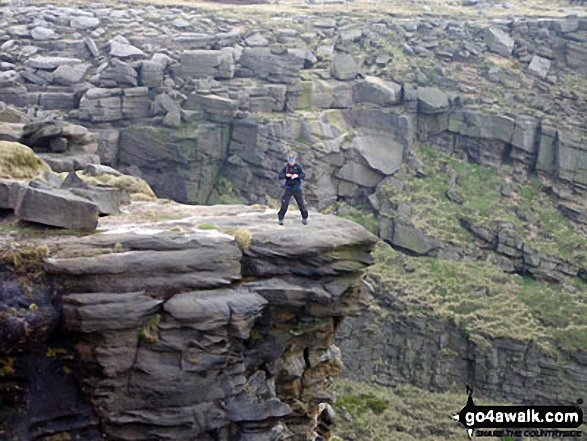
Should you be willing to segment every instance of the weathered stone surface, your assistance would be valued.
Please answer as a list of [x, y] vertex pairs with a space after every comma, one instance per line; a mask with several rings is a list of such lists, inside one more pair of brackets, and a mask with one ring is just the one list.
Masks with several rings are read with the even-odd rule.
[[28, 187], [19, 193], [19, 198], [16, 205], [15, 214], [20, 218], [27, 221], [65, 228], [95, 229], [98, 222], [98, 206], [90, 201], [76, 196], [66, 191], [43, 189], [37, 189]]
[[140, 49], [130, 44], [127, 44], [116, 41], [112, 41], [110, 45], [110, 56], [121, 58], [143, 57], [147, 55]]
[[215, 290], [213, 291], [201, 291], [176, 295], [166, 302], [164, 308], [173, 318], [181, 322], [188, 322], [190, 328], [206, 331], [215, 329], [226, 325], [240, 338], [248, 338], [250, 330], [256, 318], [258, 318], [267, 303], [267, 301], [257, 294], [227, 290]]
[[392, 234], [390, 236], [387, 240], [394, 246], [418, 255], [427, 255], [439, 249], [440, 243], [431, 237], [413, 227], [413, 226], [397, 222], [394, 222]]
[[31, 37], [35, 40], [45, 40], [58, 39], [59, 35], [52, 29], [40, 26], [37, 26], [31, 30]]
[[396, 141], [388, 136], [380, 134], [360, 134], [353, 139], [352, 146], [366, 161], [370, 167], [386, 175], [390, 175], [396, 172], [402, 164], [404, 152], [404, 147]]
[[100, 23], [99, 19], [95, 17], [77, 16], [71, 18], [70, 25], [72, 28], [85, 30], [97, 27]]
[[233, 120], [237, 107], [237, 103], [231, 99], [216, 95], [203, 95], [194, 93], [189, 96], [185, 106], [187, 109], [203, 111], [211, 121], [223, 123], [231, 122]]
[[254, 34], [245, 39], [245, 44], [250, 47], [265, 47], [269, 46], [269, 41], [264, 37], [260, 34]]
[[486, 32], [487, 43], [489, 50], [496, 53], [507, 57], [511, 55], [514, 47], [514, 41], [512, 37], [501, 29], [497, 27], [490, 27]]
[[418, 111], [425, 114], [431, 114], [440, 113], [446, 111], [449, 106], [447, 94], [437, 88], [431, 87], [422, 87], [417, 90], [418, 96]]
[[[63, 236], [54, 242], [49, 238], [50, 257], [45, 260], [45, 270], [59, 282], [64, 326], [61, 332], [72, 333], [79, 362], [78, 373], [84, 382], [94, 385], [88, 392], [103, 431], [107, 436], [129, 441], [147, 437], [191, 440], [219, 429], [229, 430], [241, 438], [255, 426], [255, 439], [269, 439], [277, 433], [288, 434], [278, 422], [296, 421], [292, 430], [304, 439], [313, 418], [314, 406], [329, 397], [325, 387], [329, 376], [338, 372], [340, 352], [332, 344], [336, 318], [366, 306], [360, 286], [361, 269], [371, 261], [370, 252], [377, 240], [357, 225], [336, 217], [311, 214], [317, 232], [312, 239], [301, 234], [302, 225], [287, 231], [275, 224], [276, 211], [242, 206], [194, 206], [135, 202], [120, 216], [100, 220], [101, 233], [83, 237]], [[225, 280], [191, 285], [185, 271], [202, 280], [215, 274]], [[250, 243], [234, 240], [235, 225], [250, 232]], [[162, 223], [145, 216], [152, 208], [172, 218]], [[291, 233], [303, 239], [294, 250], [290, 245]], [[220, 230], [197, 228], [205, 222], [216, 226]], [[299, 274], [293, 277], [281, 273], [288, 261], [287, 270]], [[145, 404], [156, 395], [157, 408]], [[230, 285], [248, 274], [247, 283]], [[304, 313], [290, 315], [291, 307]], [[268, 276], [255, 279], [254, 272]], [[169, 231], [181, 225], [184, 231]], [[294, 380], [298, 388], [288, 386]]]
[[62, 65], [57, 68], [52, 75], [54, 84], [67, 85], [71, 85], [78, 82], [82, 81], [91, 65], [85, 63], [81, 63], [76, 65]]
[[140, 68], [139, 73], [139, 81], [142, 86], [152, 87], [156, 87], [163, 81], [164, 71], [164, 66], [162, 66], [158, 63], [151, 61], [143, 61]]
[[0, 123], [0, 140], [7, 141], [16, 142], [20, 142], [23, 135], [24, 124], [20, 123]]
[[535, 55], [534, 55], [528, 68], [528, 72], [542, 79], [545, 79], [549, 72], [551, 64], [551, 61], [545, 58]]
[[4, 179], [0, 179], [0, 208], [3, 209], [15, 210], [17, 204], [20, 191], [26, 187], [22, 182]]
[[566, 181], [577, 184], [581, 186], [587, 186], [587, 149], [584, 143], [581, 143], [579, 140], [562, 137], [557, 152], [557, 156], [558, 176]]
[[88, 164], [95, 163], [99, 163], [100, 159], [97, 155], [89, 153], [76, 153], [58, 154], [48, 153], [46, 154], [39, 154], [39, 157], [45, 161], [54, 172], [58, 173], [75, 171], [76, 170], [83, 170]]
[[162, 302], [153, 299], [139, 292], [131, 293], [107, 293], [73, 294], [66, 295], [62, 297], [64, 305], [64, 322], [67, 329], [77, 332], [90, 333], [100, 331], [108, 331], [130, 329], [139, 327], [143, 318], [153, 313]]
[[389, 81], [385, 81], [375, 77], [371, 77], [367, 76], [365, 80], [356, 82], [354, 86], [354, 92], [355, 102], [365, 102], [375, 104], [384, 107], [395, 105], [401, 103], [402, 97], [402, 89], [401, 85]]
[[137, 86], [138, 84], [137, 77], [138, 79], [138, 73], [131, 65], [115, 58], [110, 63], [108, 67], [99, 75], [100, 85], [108, 87], [117, 86]]
[[122, 108], [121, 89], [116, 89], [94, 88], [87, 91], [81, 99], [79, 108], [80, 110], [80, 119], [86, 119], [95, 122], [100, 122], [113, 121], [122, 119]]
[[487, 114], [469, 111], [455, 111], [449, 115], [449, 130], [452, 132], [476, 138], [495, 139], [506, 143], [510, 143], [512, 139], [514, 127], [514, 120], [504, 116]]
[[512, 138], [511, 142], [513, 146], [523, 150], [524, 152], [533, 153], [536, 148], [536, 140], [539, 122], [536, 118], [521, 116], [516, 119]]
[[105, 188], [95, 187], [92, 189], [71, 189], [70, 192], [75, 195], [93, 202], [98, 206], [99, 214], [100, 216], [120, 214], [119, 204], [120, 196], [120, 190], [113, 188]]
[[558, 133], [556, 129], [550, 126], [545, 125], [541, 125], [538, 142], [538, 152], [536, 165], [536, 169], [554, 175], [556, 170], [556, 166], [555, 162], [558, 143]]
[[62, 65], [67, 66], [74, 65], [82, 63], [82, 60], [77, 58], [60, 57], [42, 56], [37, 56], [29, 59], [26, 63], [29, 66], [38, 69], [48, 70], [52, 70]]
[[76, 104], [76, 100], [73, 93], [63, 92], [46, 92], [40, 94], [39, 99], [39, 103], [42, 107], [46, 109], [50, 109], [59, 110], [67, 112], [75, 108]]
[[340, 179], [351, 182], [364, 187], [373, 188], [382, 180], [384, 176], [367, 167], [359, 162], [351, 162], [346, 164], [338, 171], [337, 176]]
[[339, 80], [344, 81], [348, 81], [354, 79], [358, 74], [359, 70], [359, 66], [357, 62], [353, 56], [347, 53], [337, 53], [334, 58], [332, 64], [331, 73], [333, 77]]
[[205, 78], [210, 77], [218, 79], [229, 79], [233, 77], [235, 72], [235, 65], [231, 48], [224, 48], [220, 50], [200, 50], [184, 51], [180, 56], [180, 60], [178, 65], [172, 68], [173, 73], [178, 76], [183, 77]]
[[299, 80], [300, 71], [304, 64], [304, 60], [293, 54], [289, 54], [286, 50], [283, 54], [273, 54], [269, 48], [252, 48], [246, 47], [243, 51], [240, 61], [241, 65], [252, 73], [252, 75], [273, 83], [279, 83], [292, 84]]
[[[194, 289], [215, 287], [226, 285], [240, 277], [240, 263], [241, 254], [231, 237], [213, 232], [205, 235], [197, 234], [187, 238], [162, 236], [154, 238], [130, 235], [111, 235], [103, 238], [108, 247], [118, 243], [129, 251], [113, 254], [105, 253], [92, 258], [66, 258], [48, 259], [46, 266], [49, 273], [76, 276], [69, 280], [70, 289], [76, 292], [94, 291], [99, 287], [110, 292], [126, 292], [130, 287], [156, 292], [168, 292], [181, 287]], [[210, 254], [213, 249], [215, 254]]]

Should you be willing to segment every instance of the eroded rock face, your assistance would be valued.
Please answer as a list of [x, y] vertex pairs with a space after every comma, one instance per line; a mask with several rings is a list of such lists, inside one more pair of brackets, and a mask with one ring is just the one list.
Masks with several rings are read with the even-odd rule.
[[[102, 431], [109, 439], [126, 440], [151, 439], [198, 440], [307, 439], [317, 404], [330, 400], [328, 390], [329, 377], [340, 372], [340, 352], [333, 344], [334, 334], [343, 317], [363, 309], [369, 302], [362, 285], [362, 271], [373, 262], [370, 252], [378, 240], [355, 223], [331, 216], [312, 214], [309, 226], [291, 222], [284, 227], [277, 225], [275, 210], [237, 206], [193, 207], [176, 204], [134, 203], [124, 209], [125, 215], [100, 219], [100, 233], [81, 237], [48, 237], [34, 244], [50, 249], [44, 260], [44, 271], [57, 293], [57, 303], [42, 306], [53, 314], [43, 335], [51, 340], [51, 331], [62, 319], [58, 334], [72, 343], [70, 350], [77, 360], [73, 378], [80, 383], [91, 406], [83, 409], [95, 418], [82, 420], [95, 431], [98, 420]], [[50, 413], [41, 407], [37, 419], [49, 418], [46, 427], [55, 427]], [[31, 433], [32, 427], [21, 422], [18, 433]], [[161, 220], [153, 219], [153, 213], [159, 213]]]

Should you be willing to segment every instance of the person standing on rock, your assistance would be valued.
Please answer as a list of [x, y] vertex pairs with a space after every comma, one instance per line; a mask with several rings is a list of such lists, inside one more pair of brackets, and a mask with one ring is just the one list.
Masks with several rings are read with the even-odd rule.
[[287, 162], [279, 173], [279, 179], [284, 180], [284, 193], [281, 201], [282, 203], [281, 208], [278, 213], [278, 220], [280, 225], [283, 225], [283, 221], [289, 205], [292, 195], [295, 199], [302, 216], [302, 222], [305, 226], [307, 224], [308, 212], [303, 201], [302, 184], [305, 174], [301, 165], [296, 162], [297, 153], [293, 152], [289, 152]]

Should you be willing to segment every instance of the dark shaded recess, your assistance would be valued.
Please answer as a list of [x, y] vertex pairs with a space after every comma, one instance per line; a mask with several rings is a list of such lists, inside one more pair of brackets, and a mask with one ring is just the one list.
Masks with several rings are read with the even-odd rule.
[[97, 428], [98, 421], [89, 403], [83, 398], [74, 374], [80, 368], [75, 363], [69, 337], [59, 333], [60, 309], [55, 300], [54, 290], [50, 281], [40, 278], [31, 280], [32, 275], [23, 270], [18, 275], [10, 265], [0, 264], [0, 440], [10, 440], [29, 441], [44, 440], [57, 434], [67, 433], [72, 441], [97, 441], [103, 439]]
[[65, 433], [69, 434], [71, 440], [80, 441], [94, 441], [103, 440], [98, 428], [98, 420], [89, 404], [83, 397], [73, 373], [76, 369], [72, 349], [65, 335], [55, 334], [47, 341], [47, 345], [35, 352], [15, 356], [14, 373], [0, 378], [0, 429], [4, 429], [6, 433], [0, 433], [0, 439], [6, 435], [7, 439], [30, 440], [41, 440], [56, 434]]

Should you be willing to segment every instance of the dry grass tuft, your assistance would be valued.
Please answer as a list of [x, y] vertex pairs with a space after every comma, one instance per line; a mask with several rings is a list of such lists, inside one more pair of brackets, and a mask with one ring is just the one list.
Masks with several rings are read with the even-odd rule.
[[108, 174], [104, 174], [96, 176], [91, 176], [84, 173], [79, 173], [78, 176], [87, 183], [91, 185], [106, 184], [122, 190], [131, 195], [133, 200], [153, 200], [157, 197], [147, 182], [138, 177], [125, 175], [123, 176], [116, 176]]
[[0, 178], [23, 179], [36, 177], [46, 171], [50, 171], [49, 166], [36, 155], [33, 150], [26, 146], [18, 143], [6, 141], [0, 141]]

